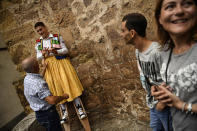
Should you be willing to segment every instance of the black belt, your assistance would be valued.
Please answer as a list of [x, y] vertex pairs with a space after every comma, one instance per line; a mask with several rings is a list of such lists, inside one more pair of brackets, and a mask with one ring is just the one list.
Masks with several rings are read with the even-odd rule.
[[42, 110], [36, 111], [35, 112], [39, 114], [44, 112], [48, 112], [56, 110], [56, 107], [55, 106], [51, 106], [50, 108], [46, 110]]
[[55, 56], [57, 60], [64, 59], [68, 56], [64, 55], [62, 56]]

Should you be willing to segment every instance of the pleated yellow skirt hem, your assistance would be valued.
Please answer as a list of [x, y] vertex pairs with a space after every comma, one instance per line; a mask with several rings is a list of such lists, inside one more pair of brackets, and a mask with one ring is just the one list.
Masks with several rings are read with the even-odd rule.
[[61, 96], [66, 93], [69, 95], [69, 98], [66, 100], [61, 101], [60, 103], [63, 103], [73, 101], [73, 100], [81, 95], [82, 95], [83, 88], [81, 83], [79, 79], [75, 70], [71, 64], [69, 59], [64, 59], [58, 60], [54, 57], [50, 57], [46, 59], [47, 64], [48, 63], [46, 71], [44, 77], [49, 86], [49, 88], [51, 92], [54, 96]]

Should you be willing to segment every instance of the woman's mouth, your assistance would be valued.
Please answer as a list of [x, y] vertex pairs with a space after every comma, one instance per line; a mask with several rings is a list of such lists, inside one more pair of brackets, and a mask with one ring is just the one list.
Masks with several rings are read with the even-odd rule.
[[176, 19], [178, 20], [173, 20], [172, 23], [175, 24], [186, 23], [188, 19]]

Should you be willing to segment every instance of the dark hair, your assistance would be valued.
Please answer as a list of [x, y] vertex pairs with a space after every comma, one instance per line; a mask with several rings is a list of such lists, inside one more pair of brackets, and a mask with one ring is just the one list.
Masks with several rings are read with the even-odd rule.
[[45, 27], [45, 24], [42, 22], [37, 22], [34, 26], [34, 28], [38, 28], [36, 27], [41, 26]]
[[[160, 24], [159, 20], [161, 12], [162, 5], [164, 0], [157, 0], [155, 11], [155, 14], [154, 12], [157, 28], [157, 34], [160, 41], [160, 43], [164, 48], [167, 44], [168, 47], [168, 44], [170, 49], [173, 45], [171, 38], [169, 35], [170, 34], [166, 31], [165, 30], [161, 24]], [[197, 31], [196, 33], [194, 28], [194, 30], [193, 39], [196, 40], [196, 39]], [[197, 6], [197, 0], [192, 0], [194, 1], [196, 6]], [[197, 29], [197, 25], [195, 28]]]
[[139, 35], [142, 37], [145, 37], [146, 35], [147, 20], [146, 19], [142, 14], [138, 13], [132, 13], [125, 15], [122, 20], [123, 22], [126, 21], [126, 28], [130, 31], [132, 29], [134, 29], [138, 34]]

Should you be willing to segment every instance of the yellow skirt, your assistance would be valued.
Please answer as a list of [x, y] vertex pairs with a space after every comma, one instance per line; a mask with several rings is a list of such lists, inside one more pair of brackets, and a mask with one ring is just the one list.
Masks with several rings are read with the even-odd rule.
[[47, 83], [51, 92], [54, 96], [60, 96], [66, 93], [69, 95], [69, 99], [62, 101], [61, 103], [69, 102], [74, 100], [74, 99], [82, 94], [83, 88], [81, 83], [74, 69], [69, 60], [70, 59], [63, 59], [57, 60], [54, 56], [52, 57], [48, 57], [46, 60], [47, 64], [48, 63], [45, 74], [44, 76]]

